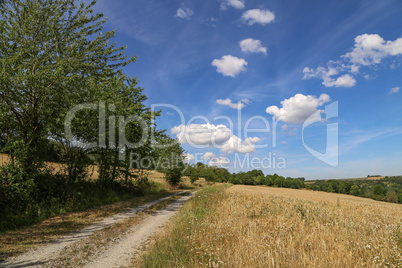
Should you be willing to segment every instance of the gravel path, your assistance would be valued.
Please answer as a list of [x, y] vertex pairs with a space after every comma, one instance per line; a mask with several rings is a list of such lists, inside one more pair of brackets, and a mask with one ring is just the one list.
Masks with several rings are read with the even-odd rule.
[[[44, 266], [52, 260], [56, 259], [64, 249], [81, 240], [88, 237], [97, 231], [101, 230], [135, 215], [144, 210], [158, 203], [185, 192], [184, 191], [145, 204], [107, 218], [101, 221], [79, 231], [63, 237], [52, 242], [44, 246], [40, 247], [18, 256], [11, 258], [5, 262], [0, 263], [0, 267], [39, 267]], [[188, 198], [187, 196], [180, 199], [161, 211], [170, 210], [173, 212], [178, 210], [178, 209]], [[148, 232], [153, 231], [150, 229], [159, 227], [158, 223], [155, 223], [150, 220], [150, 222], [146, 223], [156, 227], [145, 228], [148, 226], [144, 225], [142, 228]], [[156, 218], [151, 216], [145, 220], [154, 219], [157, 221], [165, 219], [163, 218]], [[102, 265], [102, 267], [112, 267], [108, 265]], [[138, 235], [139, 239], [143, 239], [141, 235]], [[159, 211], [155, 216], [160, 215]], [[172, 215], [166, 219], [166, 220], [172, 216]], [[143, 226], [143, 223], [139, 225]]]
[[172, 203], [165, 208], [158, 211], [148, 217], [138, 225], [134, 226], [126, 232], [126, 233], [117, 243], [112, 245], [96, 257], [94, 261], [83, 266], [86, 268], [109, 267], [108, 268], [129, 266], [138, 255], [142, 247], [152, 236], [158, 232], [161, 227], [165, 224], [176, 214], [179, 209], [191, 196], [186, 196]]

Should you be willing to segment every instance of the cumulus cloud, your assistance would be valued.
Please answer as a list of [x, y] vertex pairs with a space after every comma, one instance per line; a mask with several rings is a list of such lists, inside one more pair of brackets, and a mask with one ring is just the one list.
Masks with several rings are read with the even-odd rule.
[[210, 160], [208, 164], [211, 166], [214, 166], [224, 168], [228, 168], [228, 166], [230, 162], [230, 160], [228, 158], [224, 157], [216, 157], [218, 158], [214, 158]]
[[335, 79], [329, 78], [325, 79], [323, 83], [326, 87], [352, 87], [356, 85], [356, 81], [351, 75], [347, 74], [345, 74]]
[[216, 126], [212, 124], [191, 124], [187, 126], [183, 125], [176, 126], [171, 129], [172, 134], [176, 134], [177, 137], [180, 143], [188, 143], [192, 145], [197, 145], [212, 146], [216, 144], [222, 144], [230, 138], [231, 134], [231, 130], [224, 125], [218, 125]]
[[223, 0], [221, 4], [221, 8], [223, 9], [227, 9], [228, 6], [238, 9], [243, 9], [245, 7], [244, 2], [246, 1], [242, 0]]
[[395, 87], [390, 90], [390, 94], [398, 93], [400, 89], [400, 87]]
[[242, 15], [241, 19], [243, 23], [248, 25], [252, 25], [256, 23], [263, 25], [263, 26], [274, 21], [275, 17], [275, 14], [271, 11], [269, 10], [253, 9], [251, 10], [245, 11]]
[[248, 138], [243, 142], [240, 138], [232, 134], [231, 130], [224, 125], [202, 124], [191, 124], [187, 126], [184, 125], [176, 126], [171, 129], [172, 134], [176, 134], [176, 138], [178, 139], [180, 143], [187, 143], [195, 147], [212, 147], [219, 148], [222, 152], [229, 153], [250, 153], [255, 151], [255, 144], [261, 140], [258, 137]]
[[191, 19], [189, 18], [193, 15], [193, 11], [191, 9], [183, 7], [184, 8], [179, 8], [176, 13], [175, 17], [178, 17], [184, 19]]
[[230, 55], [226, 55], [219, 59], [214, 59], [211, 66], [215, 66], [217, 68], [217, 72], [222, 74], [225, 76], [229, 76], [234, 77], [241, 72], [246, 70], [245, 66], [249, 65], [248, 64], [244, 59], [235, 57]]
[[302, 70], [304, 75], [303, 79], [307, 79], [315, 77], [319, 77], [323, 80], [322, 84], [327, 87], [352, 87], [356, 85], [356, 81], [353, 76], [349, 74], [345, 74], [336, 78], [332, 78], [335, 76], [339, 74], [340, 66], [339, 68], [335, 67], [330, 67], [326, 68], [322, 67], [318, 67], [316, 70], [306, 67]]
[[[285, 100], [281, 101], [282, 108], [275, 106], [271, 106], [266, 109], [266, 113], [270, 114], [274, 116], [278, 119], [286, 123], [299, 124], [303, 122], [312, 114], [318, 110], [317, 107], [321, 106], [326, 103], [330, 101], [330, 97], [326, 94], [322, 94], [319, 98], [309, 95], [306, 96], [302, 94], [296, 94], [295, 96]], [[289, 127], [285, 127], [286, 129]]]
[[195, 157], [195, 156], [189, 153], [185, 153], [184, 156], [184, 162], [189, 163], [196, 158]]
[[260, 53], [267, 54], [267, 48], [262, 46], [262, 44], [260, 40], [257, 40], [250, 38], [246, 39], [245, 39], [240, 42], [240, 46], [242, 51], [248, 53], [246, 52], [256, 53]]
[[248, 104], [250, 101], [247, 99], [243, 99], [241, 100], [237, 103], [233, 103], [231, 99], [227, 98], [229, 99], [219, 99], [215, 102], [218, 104], [226, 106], [229, 106], [230, 108], [239, 110], [245, 107], [245, 104]]
[[201, 159], [206, 160], [210, 160], [216, 157], [216, 155], [212, 152], [206, 152], [201, 158]]
[[221, 149], [221, 151], [229, 154], [232, 153], [242, 153], [242, 154], [255, 152], [255, 148], [254, 144], [260, 141], [259, 137], [247, 138], [243, 143], [241, 139], [234, 135], [232, 136], [231, 136], [229, 140], [225, 142]]
[[394, 56], [402, 55], [402, 37], [397, 39], [394, 41], [385, 41], [382, 37], [377, 34], [363, 34], [356, 37], [354, 46], [351, 51], [341, 56], [341, 59], [337, 61], [330, 61], [327, 63], [327, 67], [318, 67], [316, 70], [305, 67], [303, 71], [304, 76], [303, 79], [315, 78], [314, 77], [323, 79], [323, 84], [327, 87], [352, 87], [356, 85], [356, 79], [350, 74], [357, 75], [362, 67], [372, 66], [380, 64], [384, 58]]
[[382, 37], [377, 34], [364, 34], [356, 37], [354, 47], [352, 51], [342, 56], [343, 57], [349, 59], [351, 63], [358, 65], [368, 65], [379, 64], [384, 57], [391, 56], [402, 55], [402, 38], [399, 38], [394, 41], [385, 41]]

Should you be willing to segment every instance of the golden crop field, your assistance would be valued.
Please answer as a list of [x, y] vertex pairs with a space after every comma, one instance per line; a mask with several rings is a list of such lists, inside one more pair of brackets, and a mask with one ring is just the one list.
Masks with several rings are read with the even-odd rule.
[[[156, 182], [162, 184], [165, 188], [169, 188], [169, 186], [166, 180], [165, 179], [165, 174], [157, 171], [151, 170], [145, 170], [144, 173], [148, 177], [150, 181]], [[55, 173], [59, 172], [63, 172], [66, 168], [67, 167], [63, 164], [49, 162], [45, 162], [47, 168], [51, 170]], [[87, 168], [87, 173], [89, 174], [89, 178], [92, 179], [97, 179], [99, 175], [97, 166], [92, 165]], [[6, 154], [1, 154], [0, 152], [0, 166], [6, 164], [10, 159], [10, 157]], [[185, 176], [182, 179], [183, 183], [189, 185], [191, 184], [189, 177]], [[200, 178], [196, 183], [198, 185], [204, 185], [207, 183], [206, 182], [204, 178]]]
[[211, 215], [210, 224], [205, 226], [205, 230], [202, 234], [204, 248], [212, 245], [221, 252], [226, 252], [220, 256], [227, 267], [261, 267], [267, 265], [278, 267], [361, 267], [391, 265], [402, 267], [402, 206], [352, 196], [309, 191], [278, 188], [239, 186], [234, 186], [227, 190], [228, 197], [217, 209], [217, 213]]
[[[292, 189], [235, 185], [226, 189], [221, 196], [216, 195], [213, 200], [207, 200], [203, 203], [197, 200], [182, 212], [169, 230], [158, 238], [157, 245], [146, 260], [145, 267], [153, 267], [151, 258], [157, 259], [158, 255], [175, 255], [175, 249], [168, 245], [174, 243], [187, 250], [172, 257], [167, 267], [181, 266], [202, 267], [402, 267], [402, 205], [382, 202], [346, 195]], [[181, 230], [182, 236], [186, 234], [186, 238], [175, 237], [176, 229]], [[201, 212], [206, 213], [202, 218], [197, 216]], [[164, 240], [169, 241], [164, 248]]]

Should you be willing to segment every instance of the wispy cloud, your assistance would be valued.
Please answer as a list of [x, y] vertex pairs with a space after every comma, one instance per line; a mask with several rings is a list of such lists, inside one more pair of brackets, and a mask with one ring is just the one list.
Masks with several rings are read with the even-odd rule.
[[251, 102], [247, 99], [243, 99], [236, 103], [233, 103], [231, 99], [227, 98], [228, 99], [218, 99], [216, 102], [217, 104], [230, 107], [230, 108], [239, 110], [244, 108], [245, 106], [245, 104], [249, 104]]
[[190, 19], [193, 14], [194, 14], [193, 10], [190, 9], [190, 8], [182, 7], [184, 8], [179, 8], [176, 13], [175, 17], [181, 18], [184, 19]]
[[391, 94], [398, 93], [400, 89], [400, 87], [395, 87], [391, 89], [389, 93]]
[[364, 131], [356, 131], [350, 134], [352, 136], [345, 142], [340, 144], [340, 151], [341, 153], [345, 153], [357, 147], [362, 144], [378, 138], [382, 139], [394, 136], [401, 135], [402, 133], [402, 128], [389, 128], [387, 129], [378, 130]]

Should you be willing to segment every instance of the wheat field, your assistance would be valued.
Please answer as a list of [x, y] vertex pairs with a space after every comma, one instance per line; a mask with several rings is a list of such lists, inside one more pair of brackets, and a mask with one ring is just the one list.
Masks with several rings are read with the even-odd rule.
[[[387, 203], [346, 195], [280, 188], [235, 185], [225, 190], [221, 197], [205, 201], [205, 205], [190, 204], [189, 209], [182, 212], [183, 215], [191, 215], [184, 218], [180, 216], [157, 240], [157, 245], [161, 248], [153, 251], [151, 257], [155, 259], [159, 255], [173, 255], [167, 267], [183, 266], [190, 267], [402, 267], [402, 205]], [[186, 249], [183, 253], [175, 254], [178, 246]], [[199, 212], [203, 212], [206, 216], [198, 217]], [[144, 267], [157, 267], [151, 264]], [[175, 247], [170, 246], [173, 240]], [[158, 245], [163, 245], [166, 240], [165, 247]]]
[[[155, 182], [161, 184], [164, 188], [169, 189], [170, 187], [165, 178], [165, 174], [161, 172], [154, 170], [143, 170], [144, 175], [148, 177], [150, 181]], [[49, 162], [45, 162], [46, 167], [55, 173], [62, 172], [66, 172], [66, 167], [64, 164]], [[99, 177], [98, 168], [96, 165], [90, 165], [87, 169], [89, 179], [96, 179]], [[0, 166], [7, 164], [10, 160], [10, 157], [6, 154], [0, 154]], [[182, 182], [184, 185], [191, 186], [191, 182], [189, 177], [183, 175]], [[205, 186], [206, 182], [205, 178], [199, 178], [195, 184], [199, 186]]]
[[197, 234], [193, 238], [202, 237], [201, 247], [214, 249], [220, 260], [229, 267], [264, 267], [268, 265], [274, 267], [335, 267], [402, 266], [402, 205], [384, 203], [352, 196], [309, 191], [278, 188], [239, 186], [233, 186], [227, 192], [228, 196], [217, 209], [217, 213], [213, 214], [201, 234]]

